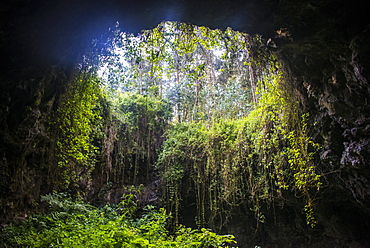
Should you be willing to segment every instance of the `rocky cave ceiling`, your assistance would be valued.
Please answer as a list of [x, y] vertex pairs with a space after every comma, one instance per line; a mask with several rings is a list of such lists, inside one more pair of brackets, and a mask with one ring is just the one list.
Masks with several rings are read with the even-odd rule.
[[363, 6], [365, 1], [307, 0], [292, 1], [286, 0], [226, 0], [173, 1], [169, 0], [151, 1], [147, 0], [129, 1], [110, 0], [106, 1], [73, 1], [69, 0], [47, 1], [27, 0], [29, 1], [4, 1], [0, 6], [0, 21], [1, 25], [0, 44], [4, 58], [1, 62], [5, 70], [14, 63], [45, 66], [52, 64], [65, 63], [73, 63], [93, 39], [101, 36], [118, 21], [121, 29], [130, 32], [137, 33], [144, 29], [149, 29], [154, 27], [163, 20], [171, 20], [189, 22], [198, 25], [203, 25], [213, 28], [225, 28], [229, 26], [236, 30], [261, 34], [266, 38], [275, 36], [274, 32], [280, 28], [287, 28], [293, 33], [293, 38], [297, 40], [316, 35], [329, 29], [345, 36], [363, 29], [368, 23], [367, 8]]

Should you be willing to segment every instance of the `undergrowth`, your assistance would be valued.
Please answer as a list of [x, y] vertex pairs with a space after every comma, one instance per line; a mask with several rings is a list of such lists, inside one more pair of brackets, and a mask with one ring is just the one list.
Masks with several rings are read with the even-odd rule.
[[100, 209], [79, 200], [73, 200], [63, 194], [50, 194], [42, 197], [42, 200], [47, 202], [51, 206], [47, 214], [29, 216], [29, 219], [18, 225], [12, 225], [2, 230], [0, 242], [1, 247], [146, 247], [225, 247], [229, 244], [235, 243], [233, 235], [219, 235], [204, 228], [199, 230], [178, 226], [171, 234], [165, 225], [170, 217], [163, 208], [157, 209], [152, 206], [146, 206], [141, 217], [135, 217], [136, 205], [132, 203], [134, 197], [126, 196], [122, 202], [116, 206], [105, 206]]

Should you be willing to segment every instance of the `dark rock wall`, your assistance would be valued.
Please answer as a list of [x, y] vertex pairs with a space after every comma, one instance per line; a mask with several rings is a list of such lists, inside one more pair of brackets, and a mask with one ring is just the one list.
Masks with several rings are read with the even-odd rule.
[[280, 53], [291, 76], [291, 80], [297, 89], [297, 95], [302, 105], [311, 115], [311, 133], [315, 140], [322, 145], [318, 159], [319, 170], [322, 175], [324, 186], [319, 194], [316, 209], [318, 220], [316, 230], [300, 231], [299, 234], [306, 233], [309, 247], [313, 247], [321, 245], [325, 247], [369, 247], [369, 239], [370, 221], [369, 182], [370, 170], [369, 161], [370, 157], [369, 116], [370, 111], [369, 100], [370, 95], [369, 66], [370, 59], [369, 46], [365, 45], [370, 39], [370, 31], [369, 20], [365, 20], [358, 9], [361, 5], [351, 4], [338, 0], [338, 7], [323, 0], [321, 6], [310, 6], [310, 15], [315, 21], [311, 22], [307, 20], [298, 25], [308, 28], [307, 33], [299, 31], [293, 37], [294, 41], [282, 41]]
[[66, 79], [65, 73], [57, 68], [52, 68], [45, 72], [43, 76], [38, 77], [36, 73], [35, 78], [23, 79], [16, 78], [20, 75], [14, 75], [15, 79], [4, 77], [1, 86], [1, 106], [0, 111], [1, 121], [0, 136], [1, 140], [0, 147], [0, 197], [1, 221], [5, 220], [17, 212], [22, 212], [26, 210], [37, 206], [36, 201], [41, 194], [45, 194], [53, 190], [53, 184], [58, 181], [56, 167], [51, 165], [56, 164], [55, 155], [55, 133], [50, 126], [51, 117], [57, 106], [59, 91]]
[[[0, 4], [0, 69], [0, 202], [1, 220], [7, 219], [10, 213], [33, 207], [38, 196], [53, 189], [53, 181], [58, 180], [57, 173], [49, 168], [54, 158], [49, 153], [54, 149], [50, 132], [46, 132], [48, 118], [57, 106], [59, 96], [75, 65], [93, 38], [104, 39], [107, 29], [118, 20], [122, 29], [133, 32], [154, 27], [163, 20], [188, 21], [198, 25], [206, 25], [213, 28], [229, 27], [250, 33], [260, 33], [267, 41], [270, 37], [274, 43], [270, 48], [277, 52], [283, 61], [291, 82], [297, 90], [297, 98], [301, 104], [311, 115], [311, 131], [313, 136], [322, 146], [317, 162], [322, 175], [324, 186], [319, 194], [316, 209], [318, 224], [314, 230], [308, 227], [301, 212], [302, 206], [291, 199], [283, 209], [278, 207], [267, 216], [268, 221], [255, 230], [256, 224], [252, 217], [245, 214], [231, 220], [228, 231], [238, 234], [239, 239], [250, 246], [259, 245], [263, 247], [370, 247], [367, 242], [370, 238], [370, 104], [370, 45], [370, 21], [365, 1], [323, 0], [291, 0], [207, 1], [143, 1], [139, 3], [120, 1], [55, 1], [20, 0], [16, 1], [5, 1]], [[282, 28], [288, 30], [290, 35], [274, 32]]]

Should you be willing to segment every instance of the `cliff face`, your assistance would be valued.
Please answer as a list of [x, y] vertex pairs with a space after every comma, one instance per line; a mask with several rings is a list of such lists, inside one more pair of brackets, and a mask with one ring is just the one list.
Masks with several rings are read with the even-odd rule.
[[[316, 141], [320, 143], [322, 147], [319, 158], [319, 169], [322, 175], [324, 186], [321, 192], [318, 196], [319, 200], [316, 206], [319, 224], [315, 230], [307, 230], [303, 233], [310, 233], [309, 247], [315, 247], [315, 243], [330, 247], [339, 247], [344, 244], [354, 247], [368, 247], [369, 243], [362, 240], [368, 240], [369, 220], [369, 157], [370, 153], [369, 140], [369, 48], [365, 45], [370, 39], [369, 25], [361, 17], [360, 5], [346, 3], [342, 1], [336, 6], [329, 2], [321, 1], [320, 6], [306, 3], [306, 8], [285, 7], [286, 13], [296, 21], [294, 27], [297, 32], [293, 42], [281, 44], [281, 54], [292, 77], [292, 82], [296, 84], [297, 94], [303, 107], [309, 111], [312, 117], [311, 132]], [[304, 16], [299, 17], [293, 13], [299, 13]]]
[[[3, 3], [0, 7], [1, 24], [0, 47], [2, 52], [0, 84], [0, 179], [2, 220], [7, 219], [7, 215], [35, 206], [35, 199], [53, 189], [53, 180], [56, 174], [51, 174], [48, 165], [55, 162], [50, 152], [54, 149], [52, 133], [46, 131], [49, 122], [48, 117], [55, 111], [61, 94], [74, 66], [93, 38], [100, 38], [106, 34], [104, 30], [119, 20], [122, 28], [134, 32], [153, 27], [164, 19], [187, 21], [216, 28], [223, 28], [227, 26], [251, 33], [261, 33], [266, 40], [272, 39], [267, 45], [277, 52], [283, 61], [291, 81], [296, 87], [301, 106], [311, 114], [311, 132], [315, 140], [323, 146], [318, 158], [319, 169], [324, 184], [316, 207], [318, 226], [311, 230], [300, 216], [301, 207], [292, 200], [281, 210], [277, 210], [266, 218], [275, 219], [274, 223], [264, 223], [256, 233], [247, 226], [255, 224], [254, 220], [243, 222], [232, 220], [228, 231], [238, 234], [245, 243], [256, 245], [272, 244], [284, 247], [289, 245], [307, 247], [369, 247], [370, 233], [370, 89], [370, 28], [365, 5], [359, 1], [302, 0], [293, 2], [287, 1], [206, 1], [174, 3], [164, 1], [154, 4], [147, 0], [139, 6], [111, 1], [104, 4], [93, 1], [89, 4], [60, 1], [54, 5], [37, 1], [14, 2]], [[250, 216], [240, 216], [245, 219], [254, 218]]]
[[[315, 138], [322, 146], [320, 157], [320, 169], [327, 187], [323, 187], [317, 209], [320, 225], [318, 229], [322, 229], [322, 237], [348, 242], [355, 240], [368, 239], [369, 221], [369, 157], [370, 153], [369, 140], [369, 55], [369, 48], [365, 45], [370, 39], [369, 26], [354, 25], [361, 17], [358, 10], [359, 17], [355, 15], [358, 5], [353, 8], [337, 9], [328, 3], [324, 9], [328, 19], [322, 19], [312, 16], [317, 22], [317, 27], [305, 34], [301, 32], [296, 43], [286, 44], [283, 51], [288, 66], [298, 83], [297, 87], [299, 94], [302, 94], [302, 103], [313, 116], [312, 133]], [[368, 243], [361, 245], [355, 242], [353, 247], [368, 247]], [[342, 7], [346, 6], [342, 1]]]
[[341, 49], [337, 44], [333, 44], [334, 52], [327, 56], [326, 64], [317, 63], [307, 66], [316, 71], [321, 71], [321, 80], [315, 79], [313, 74], [303, 76], [303, 83], [305, 87], [310, 111], [314, 114], [313, 133], [315, 137], [323, 146], [320, 156], [320, 167], [328, 186], [322, 194], [322, 201], [317, 208], [321, 211], [322, 223], [327, 226], [324, 232], [328, 235], [339, 239], [345, 237], [354, 240], [364, 237], [369, 229], [369, 169], [368, 163], [370, 154], [369, 139], [369, 79], [366, 67], [369, 62], [368, 48], [359, 44], [370, 39], [368, 28], [353, 38]]

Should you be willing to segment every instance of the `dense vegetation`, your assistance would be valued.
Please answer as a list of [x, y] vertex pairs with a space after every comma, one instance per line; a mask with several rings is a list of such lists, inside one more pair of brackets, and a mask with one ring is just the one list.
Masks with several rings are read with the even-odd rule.
[[[298, 103], [293, 94], [293, 90], [289, 87], [281, 65], [276, 58], [263, 44], [259, 36], [251, 36], [229, 29], [222, 31], [180, 23], [165, 22], [137, 37], [119, 33], [116, 46], [120, 47], [116, 60], [111, 60], [103, 73], [106, 83], [124, 91], [145, 95], [153, 95], [167, 101], [172, 105], [173, 121], [166, 134], [166, 139], [157, 164], [164, 187], [164, 198], [168, 200], [167, 208], [177, 216], [181, 204], [180, 200], [196, 194], [197, 221], [200, 226], [217, 222], [222, 226], [234, 207], [247, 204], [253, 210], [259, 221], [264, 221], [264, 216], [261, 210], [261, 203], [277, 203], [284, 200], [283, 192], [289, 190], [305, 197], [304, 211], [309, 225], [314, 226], [316, 222], [313, 212], [316, 199], [314, 194], [320, 187], [320, 176], [315, 172], [314, 155], [319, 147], [310, 140], [307, 128], [308, 115], [298, 110]], [[185, 196], [183, 187], [188, 188]]]
[[[67, 85], [67, 89], [65, 93], [62, 97], [60, 106], [54, 118], [55, 121], [49, 124], [53, 128], [57, 128], [58, 137], [57, 140], [57, 149], [58, 165], [61, 169], [62, 177], [61, 188], [73, 186], [79, 180], [85, 180], [85, 177], [89, 175], [94, 168], [98, 148], [94, 141], [101, 138], [101, 131], [102, 117], [99, 110], [100, 101], [103, 97], [103, 93], [100, 87], [99, 79], [95, 77], [82, 73], [77, 76]], [[59, 177], [51, 175], [57, 183]]]
[[166, 222], [169, 217], [164, 209], [154, 210], [152, 206], [148, 206], [144, 209], [145, 213], [139, 218], [135, 218], [136, 203], [132, 200], [134, 195], [126, 195], [124, 200], [119, 204], [115, 206], [106, 206], [101, 208], [97, 208], [85, 203], [80, 200], [73, 200], [62, 194], [50, 194], [41, 198], [51, 206], [47, 214], [30, 216], [29, 219], [18, 226], [12, 226], [8, 228], [2, 233], [1, 246], [6, 247], [114, 247], [213, 247], [219, 247], [235, 243], [233, 235], [220, 236], [206, 229], [197, 230], [183, 227], [179, 227], [170, 234], [166, 227]]
[[[232, 213], [233, 208], [243, 205], [248, 206], [253, 210], [258, 221], [263, 222], [265, 218], [261, 209], [261, 203], [274, 204], [283, 204], [285, 191], [289, 190], [295, 192], [296, 196], [303, 195], [306, 203], [304, 210], [308, 224], [314, 227], [316, 222], [313, 212], [315, 201], [315, 192], [321, 188], [320, 176], [315, 173], [314, 155], [319, 146], [311, 141], [307, 129], [307, 115], [301, 115], [287, 95], [279, 90], [279, 76], [274, 76], [271, 82], [265, 82], [263, 89], [259, 89], [259, 102], [247, 117], [235, 120], [231, 119], [226, 120], [218, 119], [211, 122], [206, 121], [179, 123], [174, 125], [168, 132], [166, 141], [158, 163], [165, 186], [165, 196], [168, 200], [168, 208], [177, 213], [181, 205], [181, 200], [192, 195], [196, 195], [198, 212], [197, 217], [200, 226], [211, 223], [214, 227], [216, 222], [222, 226]], [[182, 195], [183, 187], [187, 189], [186, 195]]]
[[[96, 208], [81, 202], [73, 202], [58, 195], [43, 197], [54, 207], [52, 212], [31, 218], [21, 226], [8, 228], [5, 234], [9, 244], [48, 246], [52, 245], [69, 246], [95, 246], [118, 247], [129, 245], [136, 247], [156, 246], [195, 247], [219, 246], [225, 242], [232, 242], [231, 238], [218, 236], [202, 228], [206, 226], [221, 228], [238, 207], [252, 210], [258, 222], [265, 222], [263, 206], [283, 205], [287, 194], [291, 193], [302, 200], [301, 205], [308, 225], [315, 227], [314, 208], [321, 185], [314, 159], [319, 146], [311, 140], [307, 125], [310, 116], [300, 110], [287, 76], [276, 56], [264, 45], [260, 36], [251, 36], [228, 29], [224, 31], [180, 23], [167, 22], [138, 36], [117, 32], [113, 38], [111, 56], [100, 55], [100, 64], [90, 65], [75, 74], [60, 97], [58, 109], [48, 122], [49, 134], [56, 139], [54, 165], [50, 165], [47, 171], [54, 180], [53, 190], [88, 197], [89, 191], [97, 195], [129, 185], [147, 185], [159, 177], [161, 192], [162, 204], [173, 218], [167, 222], [175, 231], [170, 235], [165, 228], [168, 217], [164, 210], [151, 210], [138, 219], [134, 218], [134, 209], [126, 206], [122, 208], [103, 207], [102, 200], [94, 200], [102, 208]], [[195, 218], [200, 232], [184, 228], [178, 229], [179, 215], [183, 200], [192, 196], [197, 209]], [[145, 196], [142, 205], [152, 201]]]

